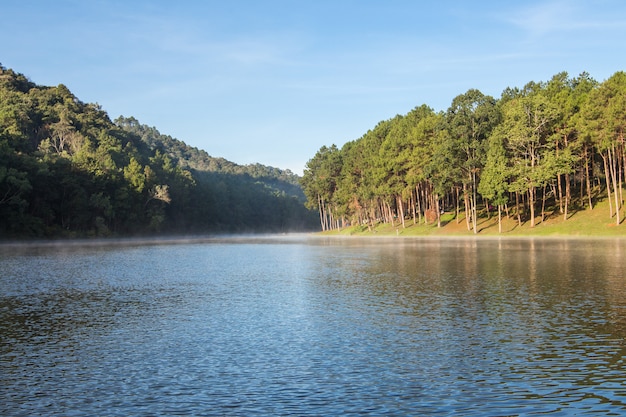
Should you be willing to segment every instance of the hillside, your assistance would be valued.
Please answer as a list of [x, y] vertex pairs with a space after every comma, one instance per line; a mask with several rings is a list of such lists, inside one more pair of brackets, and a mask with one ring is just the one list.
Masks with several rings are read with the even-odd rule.
[[133, 117], [121, 117], [113, 122], [99, 105], [82, 102], [63, 85], [52, 87], [37, 85], [21, 74], [0, 66], [0, 238], [49, 237], [118, 236], [173, 233], [254, 232], [309, 230], [315, 227], [316, 214], [303, 207], [304, 196], [298, 183], [299, 177], [289, 171], [257, 164], [242, 165], [211, 156], [206, 152], [187, 145], [182, 141], [160, 133], [156, 128], [143, 125]]
[[299, 183], [300, 177], [290, 171], [263, 165], [258, 163], [245, 165], [240, 165], [220, 157], [210, 156], [206, 151], [188, 145], [184, 142], [168, 135], [161, 134], [156, 128], [140, 124], [138, 120], [133, 117], [125, 117], [121, 116], [113, 121], [118, 126], [126, 131], [139, 137], [148, 146], [151, 151], [158, 151], [170, 157], [180, 168], [198, 172], [207, 172], [249, 177], [276, 191], [305, 200], [305, 196]]

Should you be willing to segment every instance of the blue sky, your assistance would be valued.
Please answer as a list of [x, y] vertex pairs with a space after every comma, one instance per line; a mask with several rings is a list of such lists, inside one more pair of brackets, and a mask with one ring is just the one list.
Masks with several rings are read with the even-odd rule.
[[476, 1], [324, 0], [309, 1], [241, 0], [172, 1], [120, 0], [3, 0], [0, 9], [3, 37], [0, 47], [0, 63], [43, 85], [65, 84], [83, 102], [98, 102], [113, 120], [120, 115], [136, 117], [139, 121], [209, 153], [242, 164], [257, 162], [301, 173], [305, 165], [321, 146], [356, 140], [379, 122], [423, 104], [445, 111], [454, 97], [473, 87], [497, 98], [506, 87], [521, 87], [529, 81], [545, 81], [563, 70], [574, 76], [585, 70], [600, 82], [626, 67], [626, 2], [619, 0]]

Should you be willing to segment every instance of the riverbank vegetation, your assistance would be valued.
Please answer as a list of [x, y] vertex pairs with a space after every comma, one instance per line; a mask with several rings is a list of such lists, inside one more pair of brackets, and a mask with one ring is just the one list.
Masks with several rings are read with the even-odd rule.
[[256, 164], [242, 166], [209, 154], [142, 124], [132, 117], [120, 117], [113, 122], [99, 105], [82, 102], [63, 85], [52, 87], [36, 85], [23, 75], [0, 66], [0, 238], [114, 236], [157, 234], [193, 234], [215, 232], [278, 232], [311, 230], [316, 227], [316, 214], [304, 207], [304, 195], [298, 182], [299, 177], [290, 171]]
[[[434, 233], [433, 228], [469, 234], [488, 233], [537, 233], [559, 222], [557, 234], [596, 234], [598, 225], [609, 222], [615, 227], [608, 234], [626, 233], [623, 229], [623, 183], [626, 179], [626, 157], [624, 137], [626, 130], [626, 73], [618, 72], [600, 84], [586, 73], [573, 78], [563, 71], [546, 82], [530, 82], [522, 88], [506, 88], [498, 100], [473, 89], [454, 98], [447, 111], [436, 112], [427, 105], [418, 106], [406, 114], [382, 121], [358, 139], [348, 142], [341, 148], [334, 145], [322, 147], [306, 165], [302, 183], [309, 207], [316, 208], [322, 231], [344, 231], [348, 233], [425, 234]], [[582, 211], [593, 211], [588, 220], [597, 218], [599, 223], [576, 223]]]

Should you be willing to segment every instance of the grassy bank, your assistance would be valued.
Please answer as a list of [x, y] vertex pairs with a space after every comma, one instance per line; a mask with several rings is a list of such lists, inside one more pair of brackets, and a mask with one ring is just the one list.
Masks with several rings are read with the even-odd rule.
[[[535, 219], [535, 227], [530, 227], [530, 222], [527, 218], [519, 225], [516, 217], [512, 216], [507, 219], [503, 212], [502, 227], [502, 234], [498, 230], [497, 212], [488, 217], [486, 213], [482, 212], [478, 220], [477, 234], [468, 230], [463, 212], [457, 220], [454, 212], [446, 212], [441, 216], [442, 226], [437, 228], [437, 224], [414, 224], [412, 219], [406, 220], [404, 229], [398, 221], [394, 226], [390, 224], [378, 223], [370, 231], [367, 226], [352, 226], [336, 231], [321, 232], [321, 235], [392, 236], [481, 236], [524, 237], [532, 236], [559, 237], [571, 236], [576, 237], [626, 237], [626, 221], [622, 220], [620, 226], [616, 225], [615, 216], [610, 217], [608, 202], [603, 200], [592, 209], [571, 209], [567, 219], [557, 210], [548, 212], [542, 222], [540, 215]], [[622, 207], [621, 215], [623, 219], [625, 211]]]

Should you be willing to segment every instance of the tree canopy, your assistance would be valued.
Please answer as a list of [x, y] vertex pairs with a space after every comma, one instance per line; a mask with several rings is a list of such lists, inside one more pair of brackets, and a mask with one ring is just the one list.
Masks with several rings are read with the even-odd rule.
[[305, 198], [296, 175], [289, 171], [257, 164], [239, 165], [221, 158], [212, 157], [207, 153], [161, 133], [156, 128], [143, 125], [133, 117], [120, 117], [113, 122], [98, 104], [82, 103], [63, 84], [56, 87], [38, 86], [21, 74], [0, 66], [0, 238], [22, 237], [99, 236], [164, 233], [189, 233], [311, 230], [315, 225], [315, 212], [304, 207]]
[[458, 222], [464, 217], [468, 230], [478, 233], [477, 218], [480, 214], [489, 216], [492, 205], [497, 205], [499, 217], [503, 210], [516, 216], [520, 224], [527, 222], [531, 227], [543, 220], [549, 207], [567, 219], [571, 206], [591, 209], [599, 199], [609, 198], [611, 216], [618, 226], [622, 220], [621, 210], [623, 203], [622, 181], [626, 180], [626, 155], [624, 147], [624, 133], [626, 129], [626, 73], [618, 72], [600, 84], [585, 73], [573, 78], [563, 71], [546, 82], [530, 82], [522, 88], [506, 88], [498, 100], [473, 89], [455, 97], [447, 111], [436, 112], [425, 104], [406, 113], [380, 122], [360, 138], [346, 143], [342, 148], [324, 146], [307, 164], [302, 182], [309, 206], [318, 207], [322, 230], [358, 224], [369, 227], [380, 221], [404, 227], [407, 219], [416, 223], [439, 222], [443, 210], [454, 211]]

